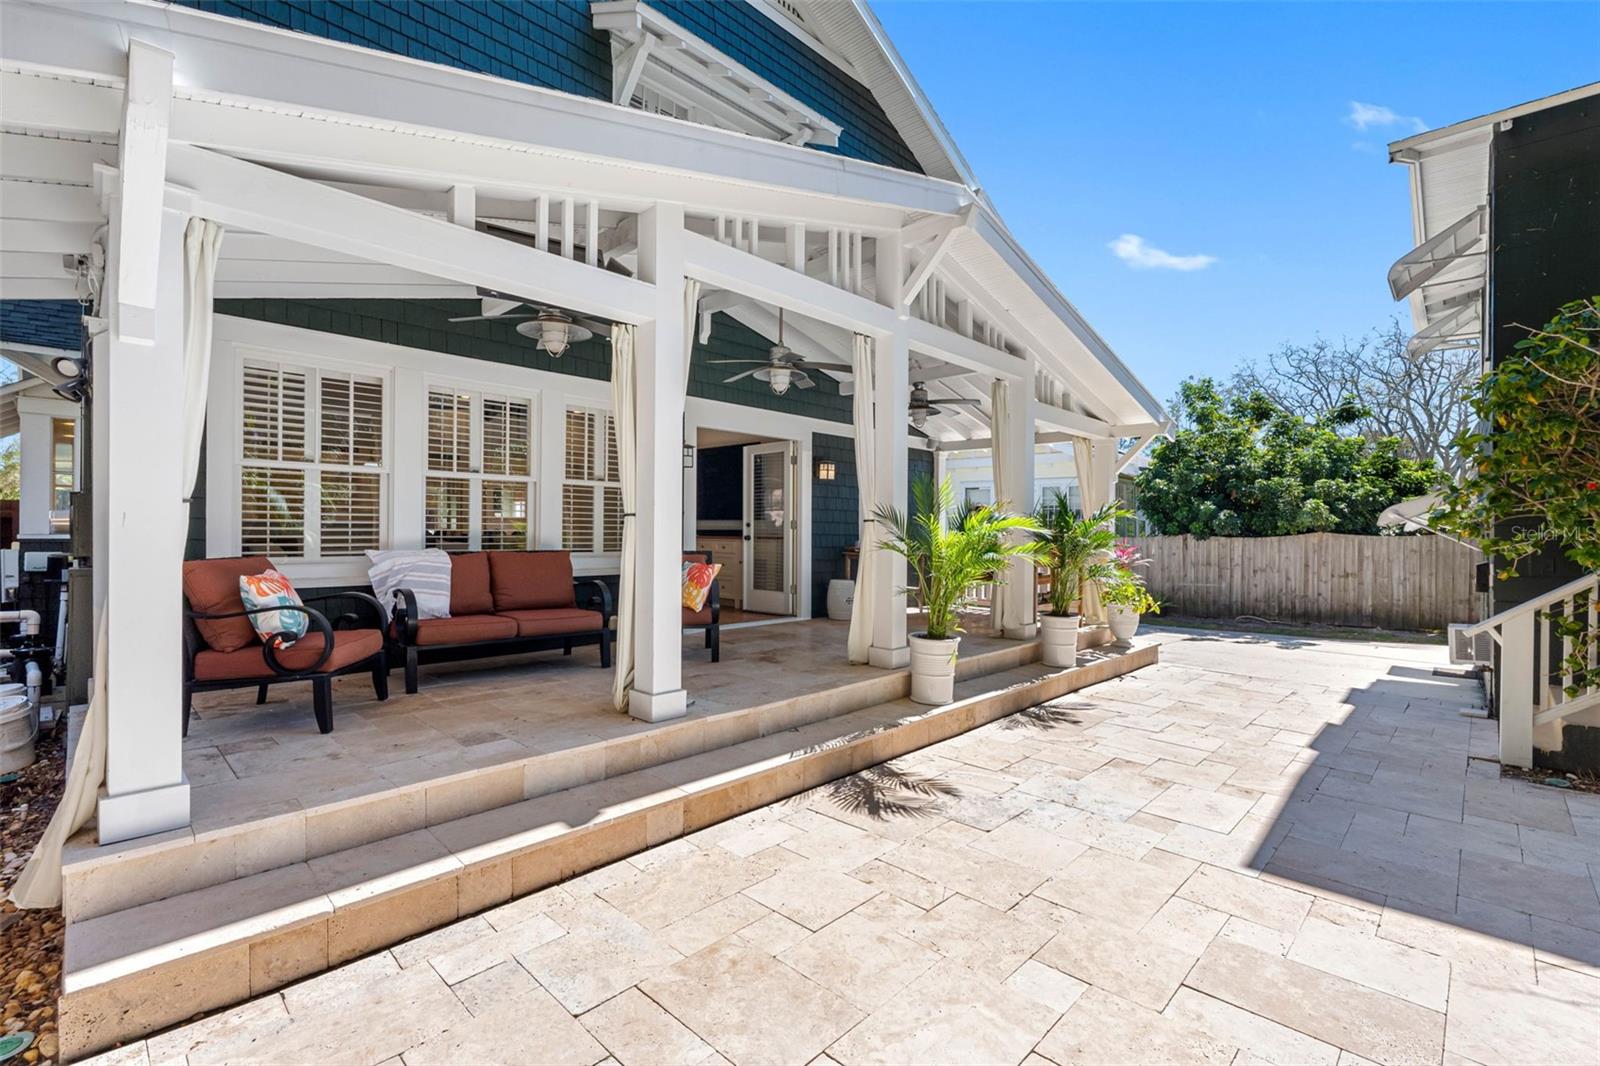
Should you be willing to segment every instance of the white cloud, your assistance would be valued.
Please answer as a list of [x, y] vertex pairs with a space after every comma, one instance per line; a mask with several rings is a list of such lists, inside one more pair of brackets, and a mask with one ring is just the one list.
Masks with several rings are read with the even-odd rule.
[[1345, 122], [1358, 130], [1404, 128], [1420, 133], [1429, 127], [1420, 117], [1402, 115], [1386, 106], [1355, 101], [1351, 101]]
[[1135, 269], [1165, 269], [1183, 271], [1194, 271], [1201, 270], [1217, 262], [1217, 257], [1205, 254], [1175, 255], [1147, 243], [1144, 238], [1134, 234], [1123, 234], [1107, 245], [1117, 257]]

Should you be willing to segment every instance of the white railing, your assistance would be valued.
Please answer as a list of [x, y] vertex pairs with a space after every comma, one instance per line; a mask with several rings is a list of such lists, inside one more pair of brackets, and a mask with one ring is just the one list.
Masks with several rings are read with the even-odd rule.
[[867, 278], [873, 262], [868, 253], [871, 236], [859, 229], [811, 224], [746, 215], [689, 213], [685, 219], [690, 229], [711, 236], [720, 243], [788, 268], [857, 295], [867, 295]]
[[1585, 575], [1537, 598], [1517, 605], [1461, 631], [1467, 636], [1488, 632], [1500, 647], [1497, 681], [1501, 764], [1530, 768], [1537, 730], [1549, 750], [1560, 750], [1563, 719], [1600, 706], [1600, 573]]

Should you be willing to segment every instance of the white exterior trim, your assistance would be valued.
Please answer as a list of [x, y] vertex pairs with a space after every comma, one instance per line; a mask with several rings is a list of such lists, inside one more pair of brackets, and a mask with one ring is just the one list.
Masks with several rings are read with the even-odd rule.
[[[238, 414], [240, 367], [247, 356], [279, 357], [297, 364], [385, 377], [388, 478], [383, 520], [389, 548], [422, 548], [426, 440], [421, 424], [429, 384], [512, 393], [533, 400], [533, 498], [529, 501], [536, 548], [560, 549], [565, 410], [570, 406], [610, 411], [609, 382], [221, 314], [215, 317], [212, 370], [208, 394], [205, 484], [206, 556], [215, 557], [240, 555], [240, 422]], [[853, 438], [853, 425], [690, 396], [686, 402], [685, 439], [691, 442], [701, 426], [798, 442], [801, 455], [799, 494], [805, 510], [800, 531], [800, 613], [809, 618], [811, 563], [810, 467], [813, 433]], [[365, 584], [368, 564], [364, 558], [282, 564], [290, 579], [307, 587]], [[615, 574], [616, 554], [574, 554], [575, 573]]]

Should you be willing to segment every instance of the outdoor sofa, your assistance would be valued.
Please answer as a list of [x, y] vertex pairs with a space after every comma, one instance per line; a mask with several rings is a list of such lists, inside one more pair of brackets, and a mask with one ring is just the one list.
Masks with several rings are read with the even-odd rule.
[[[705, 646], [711, 651], [711, 663], [720, 662], [720, 607], [718, 585], [713, 580], [709, 586], [707, 599], [700, 611], [693, 611], [686, 606], [682, 607], [682, 623], [684, 628], [705, 627]], [[712, 564], [712, 553], [708, 551], [687, 551], [682, 554], [684, 562]]]
[[597, 578], [574, 578], [570, 553], [562, 550], [469, 552], [451, 555], [450, 618], [419, 619], [416, 597], [411, 589], [401, 588], [393, 593], [391, 640], [404, 656], [406, 693], [418, 691], [418, 667], [421, 662], [451, 661], [558, 648], [568, 655], [576, 645], [599, 644], [601, 668], [611, 667], [612, 599], [609, 587]]
[[[193, 560], [183, 564], [184, 618], [183, 735], [187, 736], [194, 693], [256, 687], [258, 703], [264, 703], [269, 685], [305, 681], [312, 683], [314, 715], [321, 734], [332, 732], [332, 678], [369, 671], [377, 700], [388, 698], [388, 669], [381, 607], [373, 596], [351, 591], [310, 592], [300, 594], [305, 606], [278, 606], [245, 610], [240, 590], [240, 577], [259, 575], [276, 567], [264, 556]], [[302, 612], [309, 620], [307, 632], [287, 648], [258, 636], [249, 618], [268, 611]], [[354, 607], [332, 619], [310, 603], [335, 601]]]

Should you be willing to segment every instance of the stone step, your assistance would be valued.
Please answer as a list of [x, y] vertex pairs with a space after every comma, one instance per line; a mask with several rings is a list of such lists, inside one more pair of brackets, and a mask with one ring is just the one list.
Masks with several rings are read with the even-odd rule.
[[[352, 797], [306, 798], [302, 809], [270, 814], [217, 828], [204, 828], [205, 811], [194, 811], [202, 826], [100, 847], [91, 828], [69, 840], [63, 856], [63, 915], [71, 923], [292, 865], [492, 809], [791, 730], [909, 695], [909, 672], [902, 670], [864, 670], [861, 678], [831, 688], [708, 715], [693, 715], [597, 742], [485, 766]], [[1036, 661], [1038, 642], [1028, 641], [960, 658], [957, 679], [970, 679]], [[1099, 626], [1082, 632], [1079, 646], [1085, 650], [1107, 643], [1110, 635]]]
[[954, 703], [930, 709], [899, 698], [733, 745], [470, 815], [289, 865], [68, 924], [60, 1020], [63, 1055], [77, 1057], [265, 992], [678, 837], [975, 728], [1016, 711], [1157, 662], [1158, 644], [1142, 643], [1130, 648], [1090, 652], [1069, 670], [1024, 664], [958, 683]]

